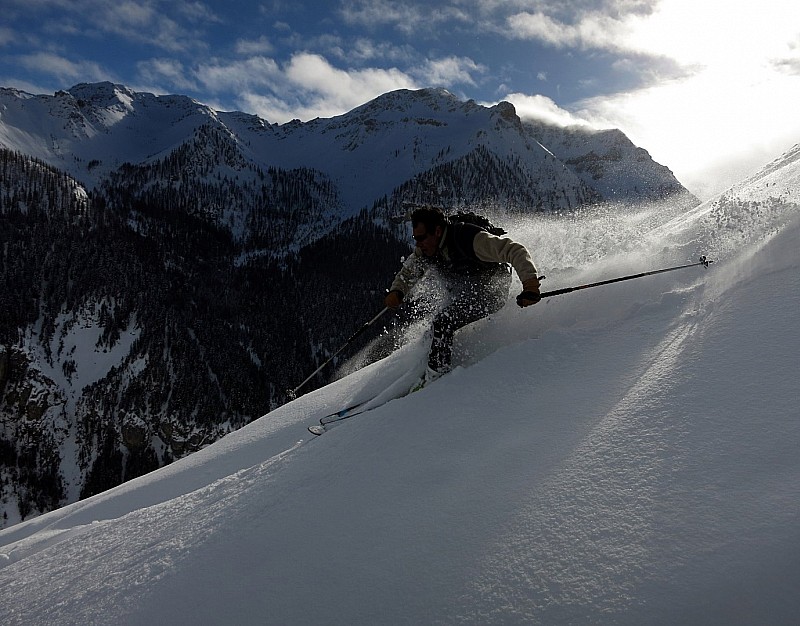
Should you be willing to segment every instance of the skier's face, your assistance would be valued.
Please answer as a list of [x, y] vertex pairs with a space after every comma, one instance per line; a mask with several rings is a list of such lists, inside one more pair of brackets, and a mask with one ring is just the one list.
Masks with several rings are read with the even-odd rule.
[[420, 223], [413, 229], [413, 236], [417, 245], [425, 256], [431, 257], [436, 255], [443, 232], [441, 227], [437, 226], [433, 232], [429, 232], [424, 224]]

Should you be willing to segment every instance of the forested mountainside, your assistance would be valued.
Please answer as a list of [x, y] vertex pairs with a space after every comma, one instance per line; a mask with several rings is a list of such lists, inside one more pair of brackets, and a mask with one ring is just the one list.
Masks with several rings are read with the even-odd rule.
[[[87, 196], [75, 193], [75, 181], [25, 157], [3, 150], [3, 169], [17, 168], [13, 178], [21, 183], [30, 172], [31, 188], [41, 188], [41, 195], [8, 194], [0, 225], [3, 248], [0, 264], [4, 312], [0, 329], [0, 404], [4, 500], [17, 506], [22, 517], [113, 486], [199, 448], [283, 402], [286, 390], [296, 385], [359, 320], [372, 314], [388, 272], [408, 247], [369, 219], [349, 221], [295, 254], [276, 259], [263, 254], [243, 264], [247, 248], [236, 243], [230, 232], [172, 203], [169, 194], [151, 188], [144, 197], [132, 194], [126, 185]], [[172, 205], [173, 211], [153, 210]]]

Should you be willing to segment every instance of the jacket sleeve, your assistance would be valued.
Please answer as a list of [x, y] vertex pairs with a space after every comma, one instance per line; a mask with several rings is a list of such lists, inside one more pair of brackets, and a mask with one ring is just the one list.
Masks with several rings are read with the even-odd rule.
[[396, 275], [388, 291], [400, 291], [405, 297], [424, 273], [425, 269], [424, 263], [422, 257], [417, 248], [415, 248], [414, 253], [408, 256], [404, 262], [402, 267]]
[[481, 261], [508, 263], [513, 267], [522, 282], [537, 277], [537, 271], [526, 248], [521, 244], [507, 237], [498, 237], [482, 230], [474, 236], [473, 248], [476, 255]]

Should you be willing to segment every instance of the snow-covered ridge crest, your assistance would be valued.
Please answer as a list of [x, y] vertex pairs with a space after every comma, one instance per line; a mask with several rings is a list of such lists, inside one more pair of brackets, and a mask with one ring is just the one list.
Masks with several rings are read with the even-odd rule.
[[[560, 160], [559, 152], [547, 144], [561, 130], [550, 127], [550, 137], [537, 136], [538, 131], [522, 124], [510, 102], [487, 108], [471, 100], [464, 102], [443, 89], [399, 90], [385, 94], [337, 117], [278, 125], [241, 112], [220, 112], [184, 96], [161, 96], [136, 92], [123, 85], [106, 83], [80, 84], [51, 96], [25, 94], [16, 90], [0, 89], [0, 146], [20, 151], [64, 170], [91, 188], [124, 163], [145, 164], [163, 158], [189, 140], [200, 126], [213, 123], [236, 138], [241, 155], [256, 167], [307, 168], [318, 170], [336, 184], [346, 212], [352, 215], [409, 180], [442, 163], [456, 161], [482, 145], [534, 178], [552, 179], [558, 187], [584, 191], [567, 193], [564, 197], [588, 197], [603, 174], [596, 168], [592, 177], [581, 177], [579, 169]], [[650, 164], [638, 162], [637, 169], [647, 168], [647, 176], [616, 177], [613, 192], [615, 199], [650, 197], [685, 191], [670, 172], [646, 157]], [[590, 133], [584, 133], [570, 156], [608, 152]], [[561, 205], [553, 209], [575, 208]]]

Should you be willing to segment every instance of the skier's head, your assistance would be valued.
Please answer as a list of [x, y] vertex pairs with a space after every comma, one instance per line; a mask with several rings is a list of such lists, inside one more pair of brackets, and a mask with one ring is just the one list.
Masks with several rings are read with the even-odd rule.
[[423, 254], [427, 256], [434, 256], [438, 250], [444, 231], [446, 224], [446, 219], [442, 211], [436, 208], [425, 207], [416, 209], [411, 216], [413, 231], [413, 237]]
[[444, 228], [447, 221], [445, 216], [441, 209], [433, 207], [426, 206], [415, 209], [411, 215], [412, 226], [415, 228], [420, 224], [424, 224], [429, 231], [433, 231], [438, 226]]

